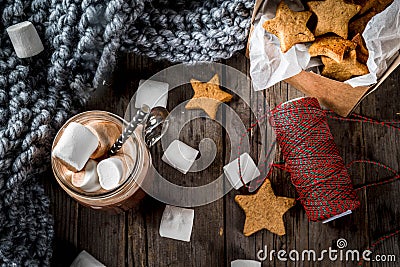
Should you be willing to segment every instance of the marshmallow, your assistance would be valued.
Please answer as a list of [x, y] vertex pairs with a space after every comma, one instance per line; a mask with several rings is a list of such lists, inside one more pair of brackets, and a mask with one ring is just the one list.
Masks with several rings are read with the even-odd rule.
[[143, 104], [147, 105], [151, 108], [158, 106], [165, 107], [167, 106], [168, 94], [169, 84], [167, 83], [150, 80], [140, 80], [138, 89], [136, 93], [135, 106], [137, 108], [141, 108]]
[[231, 262], [231, 267], [261, 267], [261, 262], [256, 261], [252, 260], [236, 260]]
[[121, 130], [119, 129], [117, 125], [111, 122], [97, 121], [92, 121], [85, 126], [96, 135], [99, 141], [98, 147], [90, 157], [91, 158], [96, 159], [106, 155], [111, 147], [121, 134]]
[[[260, 175], [260, 171], [258, 169], [256, 165], [248, 153], [243, 153], [240, 157], [240, 161], [242, 177], [243, 180], [246, 184], [254, 179]], [[223, 167], [224, 172], [226, 176], [231, 184], [236, 190], [243, 186], [239, 173], [238, 158]]]
[[10, 38], [16, 54], [20, 58], [25, 58], [32, 57], [38, 54], [44, 50], [42, 42], [35, 28], [32, 23], [28, 21], [25, 21], [20, 23], [13, 25], [7, 28], [7, 32]]
[[53, 151], [53, 155], [62, 161], [66, 164], [68, 168], [74, 171], [81, 171], [85, 165], [89, 158], [92, 153], [97, 149], [99, 142], [97, 137], [87, 128], [79, 123], [71, 122], [64, 130], [61, 137], [58, 142]]
[[130, 156], [124, 155], [120, 153], [120, 154], [103, 160], [98, 163], [97, 168], [97, 172], [99, 177], [99, 181], [102, 188], [106, 190], [111, 190], [117, 187], [121, 183], [122, 183], [132, 169], [133, 163], [134, 163]]
[[74, 260], [70, 266], [71, 267], [105, 267], [105, 265], [100, 262], [95, 258], [87, 252], [84, 249]]
[[97, 167], [97, 171], [99, 176], [99, 181], [102, 188], [106, 190], [110, 190], [116, 188], [121, 180], [124, 174], [124, 165], [121, 159], [116, 157], [111, 157], [100, 161]]
[[168, 147], [162, 156], [162, 160], [171, 166], [178, 170], [184, 174], [186, 174], [196, 159], [197, 155], [198, 155], [199, 151], [193, 148], [178, 140], [174, 140]]
[[167, 205], [163, 213], [161, 221], [160, 226], [159, 232], [160, 236], [178, 240], [189, 242], [192, 230], [193, 223], [194, 217], [194, 210]]
[[71, 181], [74, 186], [79, 188], [86, 192], [94, 192], [100, 189], [101, 187], [99, 183], [99, 180], [97, 172], [97, 162], [91, 159], [89, 159], [89, 160], [82, 171], [75, 173], [73, 173]]

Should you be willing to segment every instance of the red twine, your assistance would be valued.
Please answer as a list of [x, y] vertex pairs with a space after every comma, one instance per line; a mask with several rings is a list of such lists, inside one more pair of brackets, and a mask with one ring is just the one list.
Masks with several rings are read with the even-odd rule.
[[[380, 237], [374, 242], [372, 244], [367, 250], [372, 251], [374, 251], [376, 246], [382, 243], [388, 239], [399, 234], [400, 232], [400, 230], [396, 230], [388, 234], [384, 235]], [[358, 262], [357, 266], [361, 267], [362, 265], [363, 267], [364, 258], [360, 258], [362, 259]]]
[[[267, 177], [258, 177], [250, 187], [246, 185], [252, 191], [260, 185], [271, 173], [273, 167], [290, 172], [292, 181], [296, 188], [299, 195], [299, 199], [303, 205], [310, 220], [315, 221], [323, 220], [350, 209], [358, 208], [359, 203], [354, 193], [360, 190], [393, 182], [400, 179], [400, 173], [393, 169], [381, 163], [367, 160], [354, 160], [345, 166], [331, 135], [327, 121], [327, 117], [335, 120], [365, 123], [387, 127], [393, 130], [400, 131], [394, 124], [399, 124], [399, 121], [379, 121], [356, 114], [348, 118], [339, 117], [331, 111], [323, 111], [316, 98], [304, 98], [281, 104], [272, 111], [271, 124], [276, 129], [277, 141], [281, 148], [286, 164], [272, 164]], [[373, 183], [360, 186], [354, 189], [347, 171], [354, 163], [365, 164], [371, 164], [386, 169], [395, 175], [391, 178]], [[373, 251], [375, 247], [387, 239], [400, 234], [400, 229], [378, 238], [368, 249]], [[251, 125], [247, 132], [253, 129], [259, 121], [263, 120], [267, 115], [264, 115]], [[244, 184], [241, 173], [239, 157], [239, 172], [242, 183]], [[362, 267], [362, 259], [357, 265]], [[246, 134], [240, 139], [240, 144]], [[339, 206], [344, 204], [343, 209]]]
[[271, 111], [272, 116], [270, 121], [275, 130], [277, 141], [280, 146], [286, 164], [285, 168], [291, 175], [291, 180], [299, 196], [298, 200], [300, 201], [304, 208], [310, 221], [322, 221], [349, 210], [354, 210], [360, 205], [349, 175], [335, 143], [327, 122], [327, 118], [325, 113], [321, 108], [316, 98], [302, 98], [294, 101], [283, 103]]

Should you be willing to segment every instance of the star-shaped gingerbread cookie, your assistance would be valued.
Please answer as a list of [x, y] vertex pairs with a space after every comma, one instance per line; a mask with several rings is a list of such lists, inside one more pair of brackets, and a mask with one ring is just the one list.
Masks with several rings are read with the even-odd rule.
[[296, 44], [301, 43], [313, 41], [315, 39], [313, 34], [306, 26], [307, 22], [312, 14], [311, 12], [307, 11], [297, 12], [293, 11], [282, 1], [278, 6], [276, 13], [276, 17], [270, 20], [264, 22], [263, 27], [265, 30], [275, 35], [279, 38], [280, 42], [280, 46], [283, 53], [287, 52], [290, 48]]
[[208, 82], [204, 83], [194, 79], [191, 79], [191, 84], [195, 93], [192, 99], [186, 104], [185, 109], [201, 109], [205, 111], [211, 119], [215, 119], [219, 105], [223, 102], [228, 102], [232, 99], [232, 95], [228, 93], [221, 90], [219, 86], [220, 84], [219, 80], [219, 76], [217, 74]]
[[316, 38], [316, 40], [309, 48], [309, 52], [311, 57], [315, 57], [321, 55], [329, 57], [333, 59], [338, 62], [342, 61], [346, 52], [356, 49], [357, 44], [352, 41], [344, 39], [338, 36], [326, 36], [324, 37]]
[[236, 195], [235, 200], [244, 211], [246, 216], [246, 218], [243, 232], [245, 236], [249, 236], [262, 229], [266, 229], [278, 235], [283, 235], [286, 233], [283, 219], [283, 215], [295, 204], [295, 199], [291, 198], [275, 196], [271, 186], [270, 180], [266, 179], [263, 184], [258, 190], [256, 194], [250, 195]]
[[345, 3], [344, 0], [325, 0], [323, 1], [312, 1], [307, 3], [311, 11], [315, 13], [317, 17], [317, 25], [315, 31], [315, 36], [319, 36], [329, 32], [334, 33], [346, 39], [347, 39], [348, 35], [348, 25], [351, 18], [357, 14], [360, 10], [361, 6], [353, 4]]
[[349, 56], [344, 59], [339, 63], [332, 59], [328, 57], [322, 56], [321, 58], [324, 65], [323, 72], [322, 70], [322, 75], [339, 81], [345, 81], [349, 79], [353, 76], [364, 75], [369, 73], [367, 66], [357, 61], [356, 49], [349, 52]]

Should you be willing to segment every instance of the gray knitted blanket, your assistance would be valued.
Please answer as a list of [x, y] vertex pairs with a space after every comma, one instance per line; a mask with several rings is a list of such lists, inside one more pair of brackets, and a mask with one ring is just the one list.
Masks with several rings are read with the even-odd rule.
[[[90, 88], [96, 87], [104, 77], [112, 72], [118, 51], [131, 51], [156, 59], [166, 59], [173, 62], [212, 61], [229, 57], [236, 51], [244, 48], [250, 23], [250, 16], [253, 5], [253, 0], [202, 0], [195, 1], [183, 0], [0, 0], [1, 23], [0, 52], [0, 266], [49, 266], [52, 252], [53, 222], [49, 213], [49, 201], [38, 181], [39, 174], [50, 168], [49, 158], [51, 145], [55, 133], [69, 117], [84, 105], [89, 96]], [[45, 51], [31, 59], [21, 59], [17, 58], [6, 32], [7, 27], [26, 20], [31, 21], [36, 27], [45, 47]]]

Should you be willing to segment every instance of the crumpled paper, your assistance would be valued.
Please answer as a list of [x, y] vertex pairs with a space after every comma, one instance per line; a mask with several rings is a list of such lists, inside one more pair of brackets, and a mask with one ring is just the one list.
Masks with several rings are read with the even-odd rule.
[[[321, 65], [321, 61], [315, 58], [310, 58], [307, 45], [303, 44], [298, 44], [294, 46], [286, 53], [282, 53], [279, 46], [279, 39], [274, 35], [265, 31], [262, 25], [266, 20], [274, 18], [277, 6], [281, 0], [265, 0], [263, 14], [255, 26], [249, 42], [250, 47], [250, 73], [255, 90], [262, 90], [270, 87], [281, 81], [291, 77], [299, 73], [303, 70], [307, 70], [316, 66]], [[370, 86], [376, 83], [393, 61], [399, 55], [400, 45], [400, 0], [395, 0], [392, 4], [382, 12], [376, 15], [370, 20], [363, 33], [364, 40], [369, 51], [369, 57], [366, 65], [371, 73], [361, 76], [352, 78], [344, 82], [354, 87], [359, 86]], [[301, 11], [305, 9], [300, 0], [293, 0], [284, 2], [294, 11]]]

